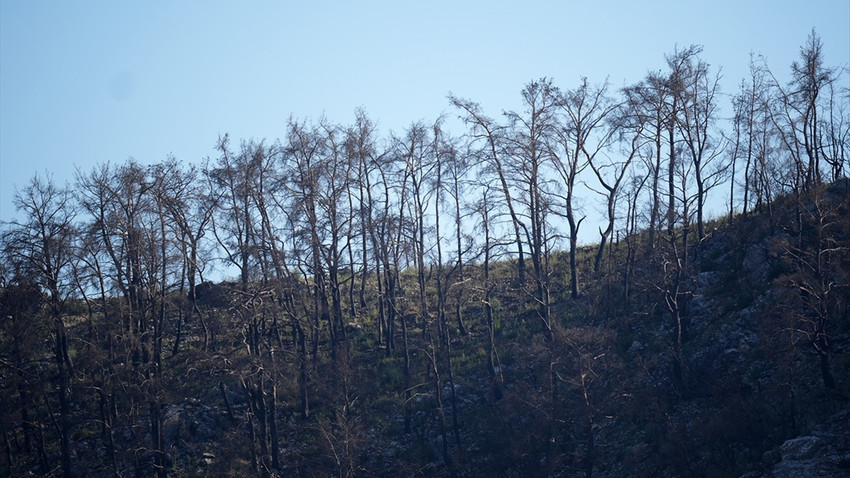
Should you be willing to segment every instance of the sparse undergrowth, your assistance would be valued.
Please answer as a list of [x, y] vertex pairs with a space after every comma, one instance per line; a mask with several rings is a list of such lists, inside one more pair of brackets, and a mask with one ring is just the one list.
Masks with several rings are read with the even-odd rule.
[[[401, 347], [388, 352], [373, 328], [352, 324], [334, 357], [324, 343], [299, 358], [297, 332], [288, 324], [274, 325], [273, 301], [254, 301], [250, 320], [234, 311], [242, 294], [226, 285], [217, 292], [228, 296], [228, 306], [199, 306], [209, 337], [197, 315], [184, 321], [182, 343], [165, 357], [156, 384], [128, 388], [142, 365], [98, 347], [109, 337], [108, 304], [68, 328], [69, 341], [76, 351], [72, 390], [74, 463], [81, 475], [102, 476], [127, 473], [147, 458], [151, 427], [144, 419], [112, 413], [142, 413], [147, 404], [135, 398], [155, 390], [162, 417], [168, 474], [175, 476], [239, 476], [268, 468], [268, 474], [360, 476], [438, 475], [481, 476], [574, 475], [591, 471], [597, 476], [733, 476], [774, 467], [772, 450], [790, 437], [812, 433], [846, 407], [849, 392], [848, 255], [850, 220], [846, 195], [825, 197], [804, 221], [823, 226], [825, 234], [794, 234], [791, 228], [772, 226], [763, 213], [718, 224], [710, 237], [694, 247], [682, 292], [683, 339], [676, 347], [676, 327], [664, 297], [665, 271], [658, 265], [671, 250], [663, 245], [644, 250], [633, 266], [641, 272], [626, 298], [619, 274], [601, 272], [589, 278], [580, 299], [562, 298], [552, 304], [553, 331], [550, 337], [507, 266], [495, 278], [499, 302], [493, 339], [496, 367], [487, 365], [491, 344], [479, 301], [469, 297], [463, 305], [466, 335], [450, 320], [442, 331], [434, 317], [423, 321], [413, 305], [403, 305], [409, 343], [409, 380]], [[15, 476], [31, 470], [50, 475], [41, 462], [51, 462], [56, 451], [49, 444], [54, 430], [43, 426], [36, 435], [17, 417], [5, 422], [7, 451], [3, 469]], [[19, 409], [22, 400], [45, 403], [22, 395], [27, 374], [5, 376], [7, 409]], [[3, 329], [3, 340], [41, 340], [25, 327]], [[614, 244], [609, 259], [615, 272], [626, 256], [622, 245]], [[776, 225], [794, 210], [774, 210]], [[271, 435], [276, 439], [278, 462], [271, 462]], [[13, 307], [13, 289], [5, 289], [6, 307]], [[843, 467], [839, 449], [835, 467]], [[444, 360], [451, 356], [451, 376]], [[11, 452], [28, 446], [30, 453]]]

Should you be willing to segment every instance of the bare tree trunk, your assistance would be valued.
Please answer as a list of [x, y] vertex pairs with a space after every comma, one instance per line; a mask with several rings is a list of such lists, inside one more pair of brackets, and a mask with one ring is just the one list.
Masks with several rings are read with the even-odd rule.
[[55, 350], [57, 370], [57, 379], [59, 406], [59, 426], [60, 444], [61, 464], [62, 474], [65, 478], [69, 478], [73, 476], [71, 467], [70, 446], [70, 407], [68, 402], [69, 384], [69, 372], [66, 365], [66, 358], [68, 353], [64, 325], [61, 317], [54, 317], [55, 329]]

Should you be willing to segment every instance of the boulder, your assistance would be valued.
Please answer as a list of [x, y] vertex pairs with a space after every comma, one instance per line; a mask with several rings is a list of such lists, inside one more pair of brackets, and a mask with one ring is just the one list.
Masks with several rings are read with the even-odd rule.
[[780, 450], [782, 460], [809, 460], [822, 455], [826, 452], [825, 441], [819, 437], [815, 436], [803, 436], [787, 440], [781, 445]]

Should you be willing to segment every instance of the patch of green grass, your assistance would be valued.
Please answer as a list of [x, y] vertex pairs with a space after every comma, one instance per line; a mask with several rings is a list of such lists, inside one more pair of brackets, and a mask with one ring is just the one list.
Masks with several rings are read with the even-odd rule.
[[404, 381], [404, 374], [403, 365], [401, 359], [397, 357], [385, 357], [378, 360], [376, 366], [377, 376], [380, 386], [379, 388], [383, 390], [395, 390], [403, 387]]

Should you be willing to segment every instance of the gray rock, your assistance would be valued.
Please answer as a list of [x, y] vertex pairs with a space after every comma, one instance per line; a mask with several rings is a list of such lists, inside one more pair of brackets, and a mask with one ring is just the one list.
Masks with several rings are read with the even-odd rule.
[[785, 441], [780, 448], [780, 452], [783, 460], [808, 460], [824, 454], [826, 450], [824, 440], [816, 436], [804, 436]]
[[[841, 445], [841, 441], [832, 439], [828, 440], [821, 436], [808, 435], [787, 440], [777, 449], [765, 454], [766, 461], [775, 463], [764, 473], [750, 473], [751, 477], [794, 478], [817, 478], [850, 477], [850, 471], [847, 467], [847, 453], [841, 451], [842, 445], [837, 451], [834, 446]], [[815, 433], [821, 433], [826, 430], [820, 430]]]

